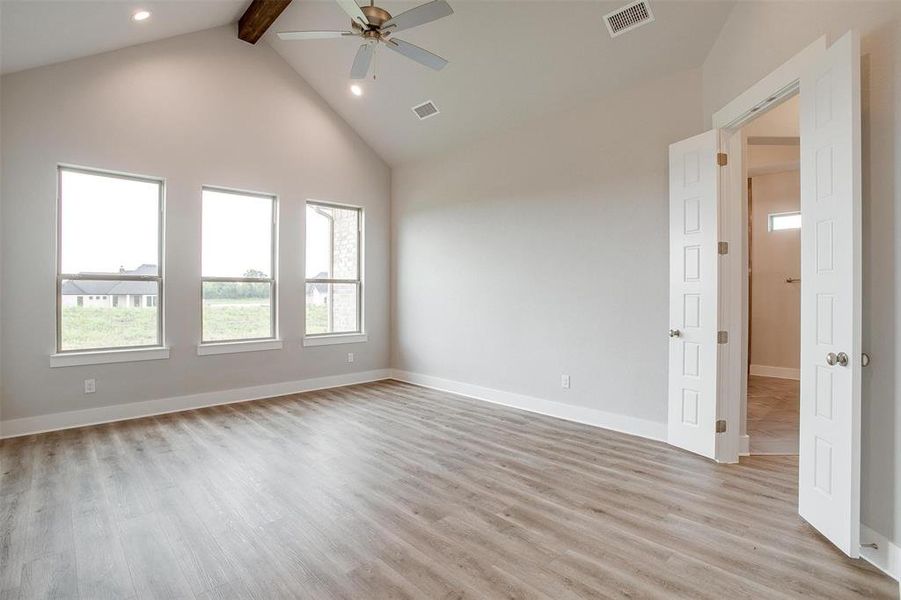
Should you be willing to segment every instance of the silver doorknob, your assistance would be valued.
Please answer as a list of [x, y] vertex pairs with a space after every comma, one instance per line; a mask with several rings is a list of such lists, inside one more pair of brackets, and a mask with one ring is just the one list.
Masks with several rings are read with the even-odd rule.
[[670, 329], [669, 332], [669, 337], [673, 338], [675, 337], [679, 337], [682, 335], [681, 334], [680, 330], [676, 329]]
[[837, 364], [843, 367], [849, 365], [849, 359], [847, 354], [843, 352], [840, 352], [837, 354], [831, 352], [826, 355], [826, 361], [831, 367]]
[[863, 352], [861, 358], [861, 364], [864, 368], [865, 367], [869, 366], [870, 362], [870, 357], [867, 353]]

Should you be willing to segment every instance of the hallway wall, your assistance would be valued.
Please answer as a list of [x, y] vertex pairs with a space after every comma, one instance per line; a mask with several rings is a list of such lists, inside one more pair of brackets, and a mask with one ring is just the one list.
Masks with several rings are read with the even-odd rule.
[[800, 283], [786, 283], [786, 278], [800, 278], [800, 229], [792, 230], [768, 231], [769, 214], [796, 211], [800, 209], [800, 171], [794, 170], [760, 175], [751, 178], [752, 213], [751, 218], [751, 373], [770, 376], [788, 376], [800, 369]]

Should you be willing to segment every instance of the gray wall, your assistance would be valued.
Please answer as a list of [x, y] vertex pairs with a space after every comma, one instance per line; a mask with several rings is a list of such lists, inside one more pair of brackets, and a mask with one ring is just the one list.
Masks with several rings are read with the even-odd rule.
[[[2, 79], [2, 277], [2, 415], [8, 419], [128, 402], [380, 368], [388, 365], [388, 228], [390, 184], [393, 295], [391, 365], [402, 369], [662, 422], [666, 416], [667, 306], [667, 144], [704, 130], [712, 113], [824, 32], [835, 36], [854, 26], [863, 30], [864, 74], [865, 346], [874, 359], [864, 378], [863, 516], [866, 523], [899, 543], [901, 536], [901, 396], [896, 376], [901, 362], [901, 326], [897, 314], [901, 287], [901, 122], [895, 114], [901, 98], [901, 31], [899, 2], [792, 3], [738, 3], [701, 70], [676, 74], [579, 109], [555, 115], [450, 153], [396, 169], [392, 177], [383, 162], [267, 46], [251, 47], [235, 40], [231, 27], [208, 31], [7, 76]], [[169, 361], [50, 370], [47, 357], [53, 350], [53, 261], [50, 250], [56, 163], [60, 161], [168, 177], [167, 284]], [[210, 357], [195, 356], [199, 327], [199, 192], [203, 183], [267, 191], [281, 195], [281, 330], [287, 341], [284, 351]], [[357, 349], [353, 366], [343, 362], [347, 347], [301, 349], [304, 198], [363, 204], [367, 209], [367, 321], [371, 342]], [[80, 392], [85, 377], [97, 377], [98, 393], [87, 397]], [[572, 390], [560, 389], [560, 373], [572, 375]]]
[[[238, 40], [232, 28], [224, 27], [9, 75], [2, 80], [2, 245], [2, 373], [3, 419], [12, 419], [80, 409], [376, 369], [388, 367], [389, 169], [364, 143], [266, 43], [254, 47]], [[57, 162], [165, 177], [167, 181], [166, 325], [170, 360], [50, 369], [48, 357], [54, 350], [54, 261], [51, 250]], [[203, 184], [263, 191], [280, 195], [280, 330], [285, 342], [284, 350], [215, 356], [196, 356], [200, 327], [200, 191]], [[303, 205], [307, 198], [360, 205], [366, 208], [366, 318], [371, 341], [362, 345], [301, 348], [304, 301]], [[97, 393], [83, 395], [83, 379], [96, 377]], [[346, 364], [346, 352], [355, 351], [355, 363]]]
[[864, 266], [863, 292], [864, 312], [863, 347], [873, 358], [872, 365], [863, 371], [862, 476], [862, 522], [899, 544], [901, 540], [901, 388], [896, 376], [901, 366], [901, 322], [898, 317], [901, 282], [901, 117], [898, 112], [901, 105], [901, 2], [738, 2], [703, 65], [705, 127], [710, 125], [709, 117], [726, 103], [825, 33], [832, 41], [851, 28], [860, 30], [863, 56], [862, 81], [864, 187], [863, 192]]
[[[439, 157], [395, 168], [392, 178], [393, 367], [409, 371], [662, 422], [666, 419], [667, 238], [666, 145], [710, 127], [710, 115], [824, 33], [836, 37], [852, 27], [861, 29], [864, 57], [864, 261], [864, 344], [875, 360], [865, 372], [863, 405], [863, 522], [897, 543], [901, 542], [901, 395], [895, 375], [901, 365], [901, 325], [897, 316], [901, 277], [901, 123], [895, 115], [901, 98], [901, 2], [787, 3], [738, 3], [703, 66], [701, 82], [693, 71], [654, 82], [586, 108], [552, 116]], [[560, 389], [560, 373], [572, 374], [572, 390]]]
[[[701, 131], [700, 72], [688, 71], [645, 84], [628, 92], [518, 128], [447, 155], [394, 169], [392, 177], [392, 255], [394, 283], [392, 365], [399, 369], [659, 422], [666, 422], [668, 269], [667, 144]], [[564, 391], [559, 383], [564, 372], [572, 377], [572, 388]]]

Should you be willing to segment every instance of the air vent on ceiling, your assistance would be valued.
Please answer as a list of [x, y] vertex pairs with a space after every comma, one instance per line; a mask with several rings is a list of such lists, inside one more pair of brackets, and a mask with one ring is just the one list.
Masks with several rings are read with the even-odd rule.
[[654, 17], [647, 3], [643, 0], [639, 0], [622, 8], [612, 12], [604, 16], [604, 20], [611, 37], [616, 37], [626, 32], [648, 23], [654, 21]]
[[412, 108], [413, 111], [417, 116], [421, 120], [431, 117], [439, 113], [437, 106], [431, 101], [427, 101]]

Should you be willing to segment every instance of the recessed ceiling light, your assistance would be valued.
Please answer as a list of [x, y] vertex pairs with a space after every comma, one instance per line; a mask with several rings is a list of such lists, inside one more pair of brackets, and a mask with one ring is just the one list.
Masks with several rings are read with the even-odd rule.
[[350, 89], [351, 93], [355, 96], [362, 96], [363, 92], [363, 90], [361, 86], [356, 84], [351, 84]]
[[150, 12], [146, 10], [139, 10], [133, 14], [132, 19], [135, 21], [143, 21], [147, 19], [151, 16]]

